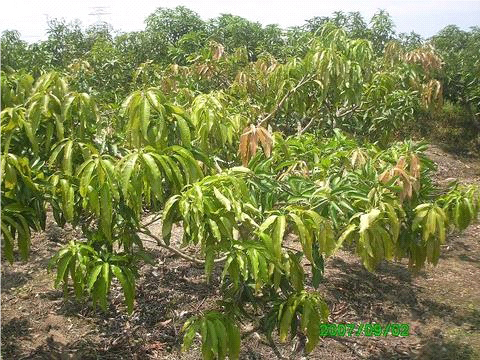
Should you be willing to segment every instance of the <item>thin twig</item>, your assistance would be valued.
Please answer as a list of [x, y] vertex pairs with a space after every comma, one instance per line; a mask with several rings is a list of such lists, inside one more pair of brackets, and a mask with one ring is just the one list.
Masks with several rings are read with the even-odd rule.
[[280, 359], [286, 359], [282, 355], [278, 349], [276, 345], [271, 337], [268, 337], [268, 341], [267, 345], [270, 346], [273, 351], [279, 360]]
[[143, 227], [147, 227], [152, 224], [156, 222], [161, 219], [161, 216], [154, 216], [153, 219], [152, 219], [148, 222], [146, 224], [142, 224]]
[[200, 308], [204, 303], [207, 298], [205, 296], [202, 301], [201, 300], [200, 304], [197, 305], [194, 313], [197, 313]]
[[307, 131], [313, 123], [315, 119], [315, 117], [312, 117], [308, 124], [302, 129], [298, 132], [298, 135], [301, 135]]
[[293, 248], [289, 246], [285, 245], [282, 244], [282, 248], [293, 251], [297, 251], [295, 252], [301, 251], [301, 250]]

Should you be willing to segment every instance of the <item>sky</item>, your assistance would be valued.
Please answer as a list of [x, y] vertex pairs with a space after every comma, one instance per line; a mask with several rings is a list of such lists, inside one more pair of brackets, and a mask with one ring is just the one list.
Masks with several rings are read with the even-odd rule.
[[109, 14], [101, 16], [101, 20], [110, 23], [116, 31], [132, 31], [144, 29], [144, 19], [158, 7], [173, 7], [183, 5], [197, 12], [204, 20], [215, 17], [223, 13], [228, 13], [241, 16], [253, 21], [257, 21], [265, 25], [275, 23], [285, 28], [291, 26], [303, 24], [305, 20], [317, 16], [328, 16], [335, 11], [359, 11], [367, 21], [379, 9], [386, 9], [394, 20], [397, 32], [407, 32], [414, 31], [426, 38], [430, 37], [447, 25], [454, 24], [465, 30], [472, 26], [480, 26], [480, 0], [463, 1], [445, 0], [438, 1], [354, 0], [333, 1], [319, 0], [302, 1], [296, 0], [263, 0], [259, 1], [245, 0], [161, 0], [157, 1], [147, 0], [122, 1], [118, 0], [79, 0], [75, 1], [59, 0], [19, 0], [2, 2], [0, 6], [0, 31], [14, 29], [20, 31], [23, 39], [30, 42], [46, 39], [46, 18], [62, 18], [68, 21], [79, 19], [84, 27], [96, 22], [99, 18], [92, 14], [98, 11], [93, 7], [104, 7], [103, 11]]

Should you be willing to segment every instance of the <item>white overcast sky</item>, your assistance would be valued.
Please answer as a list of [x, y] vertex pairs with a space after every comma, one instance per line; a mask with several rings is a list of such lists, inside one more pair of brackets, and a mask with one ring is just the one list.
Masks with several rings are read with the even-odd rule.
[[245, 0], [160, 0], [156, 1], [136, 0], [124, 1], [116, 0], [80, 0], [76, 1], [58, 0], [18, 0], [14, 1], [2, 1], [0, 8], [0, 31], [7, 29], [15, 29], [21, 32], [22, 38], [30, 42], [45, 39], [46, 18], [63, 18], [68, 21], [79, 19], [85, 27], [97, 21], [97, 17], [89, 14], [95, 11], [93, 7], [100, 6], [105, 7], [109, 15], [102, 16], [102, 20], [111, 23], [115, 30], [126, 31], [143, 30], [145, 18], [158, 7], [172, 7], [183, 5], [195, 11], [205, 20], [217, 16], [222, 13], [232, 13], [263, 24], [276, 23], [283, 27], [303, 24], [304, 20], [317, 16], [328, 16], [334, 11], [360, 11], [367, 21], [379, 8], [387, 10], [393, 18], [398, 32], [406, 32], [415, 31], [425, 37], [429, 37], [448, 24], [455, 24], [464, 29], [474, 26], [480, 26], [480, 0], [464, 1], [409, 1], [345, 0], [341, 1], [313, 0], [308, 1], [290, 0], [263, 0], [259, 1]]

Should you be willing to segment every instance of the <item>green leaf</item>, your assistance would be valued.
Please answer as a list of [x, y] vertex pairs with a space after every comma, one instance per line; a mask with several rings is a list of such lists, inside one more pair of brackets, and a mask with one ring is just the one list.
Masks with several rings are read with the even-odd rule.
[[72, 257], [72, 253], [67, 253], [58, 261], [57, 266], [57, 274], [56, 279], [54, 285], [55, 287], [59, 287], [58, 286], [64, 277], [68, 266], [70, 261]]
[[[196, 327], [192, 324], [186, 328], [185, 334], [183, 338], [182, 351], [187, 351], [191, 346], [195, 337], [196, 333]], [[187, 321], [186, 325], [188, 323]]]
[[208, 219], [208, 223], [212, 234], [215, 239], [219, 244], [222, 240], [222, 236], [218, 225], [214, 220], [210, 219]]
[[214, 255], [215, 257], [214, 249], [210, 247], [208, 247], [206, 248], [205, 267], [205, 272], [207, 279], [207, 283], [209, 283], [210, 277], [213, 271], [214, 261]]
[[61, 187], [62, 191], [63, 209], [65, 217], [68, 222], [72, 222], [74, 217], [74, 192], [73, 188], [70, 184], [66, 179], [61, 179], [60, 182]]
[[314, 310], [309, 300], [303, 302], [303, 308], [301, 322], [300, 327], [301, 325], [302, 330], [306, 330], [309, 323], [311, 319], [311, 315]]
[[141, 128], [143, 136], [146, 137], [148, 130], [148, 129], [150, 122], [150, 104], [148, 100], [143, 96], [142, 95], [142, 100], [139, 107], [139, 115], [141, 123]]
[[229, 359], [234, 360], [239, 359], [240, 351], [240, 344], [241, 342], [240, 331], [232, 321], [229, 321], [226, 325], [229, 350]]
[[220, 360], [225, 359], [227, 353], [228, 347], [227, 331], [226, 328], [223, 323], [218, 319], [214, 319], [215, 328], [218, 340], [218, 359]]
[[261, 224], [258, 230], [261, 232], [265, 232], [265, 231], [268, 227], [274, 223], [277, 218], [278, 215], [271, 215]]
[[429, 211], [426, 217], [426, 220], [425, 225], [423, 231], [423, 239], [426, 243], [428, 240], [430, 236], [435, 234], [436, 230], [436, 222], [437, 214], [435, 211], [433, 207], [429, 210]]
[[276, 258], [280, 259], [281, 257], [281, 247], [286, 227], [286, 219], [284, 215], [279, 215], [281, 216], [278, 216], [276, 221], [272, 238], [273, 242], [273, 248]]
[[128, 198], [128, 188], [130, 181], [131, 176], [136, 163], [138, 156], [137, 152], [129, 155], [125, 158], [122, 161], [120, 173], [120, 179], [122, 186], [122, 190], [125, 197]]
[[63, 169], [66, 175], [72, 175], [72, 165], [73, 161], [72, 156], [73, 146], [73, 142], [74, 141], [70, 140], [68, 141], [67, 141], [64, 147], [64, 148]]
[[362, 233], [366, 231], [379, 216], [381, 212], [380, 211], [380, 210], [375, 208], [371, 210], [369, 211], [371, 212], [361, 215], [360, 217], [360, 221], [359, 232]]
[[100, 205], [98, 191], [91, 186], [89, 186], [88, 189], [88, 195], [89, 203], [95, 214], [98, 218], [100, 215]]
[[52, 166], [53, 164], [56, 160], [60, 152], [63, 150], [66, 143], [66, 141], [62, 141], [58, 143], [57, 143], [54, 148], [49, 158], [48, 164], [49, 162], [49, 166]]
[[353, 232], [357, 229], [357, 225], [353, 224], [349, 224], [346, 229], [342, 232], [341, 236], [338, 238], [337, 243], [337, 249], [339, 249], [342, 245], [344, 241], [350, 237]]
[[228, 210], [226, 211], [230, 211], [232, 207], [231, 202], [228, 198], [227, 198], [215, 187], [213, 187], [215, 197], [219, 200], [222, 205]]
[[[22, 258], [26, 260], [28, 256], [29, 249], [30, 243], [30, 232], [29, 227], [24, 217], [20, 213], [12, 214], [13, 218], [5, 214], [7, 211], [7, 209], [2, 209], [2, 214], [1, 218], [3, 227], [2, 229], [7, 238], [5, 245], [7, 253], [12, 256], [12, 262], [13, 260], [13, 251], [15, 232], [16, 231], [18, 235], [18, 244], [21, 252]], [[5, 223], [11, 224], [9, 228]], [[9, 212], [13, 212], [11, 209]]]
[[208, 336], [210, 337], [211, 341], [211, 349], [214, 354], [218, 355], [218, 338], [217, 336], [215, 324], [211, 321], [209, 320], [205, 320], [207, 324], [208, 332]]
[[279, 338], [280, 342], [285, 342], [287, 338], [288, 332], [290, 328], [293, 317], [295, 315], [295, 311], [296, 307], [294, 304], [286, 304], [283, 311], [281, 320], [279, 326]]
[[319, 332], [320, 324], [320, 320], [316, 312], [315, 311], [313, 311], [311, 317], [307, 326], [307, 342], [305, 346], [305, 351], [307, 354], [311, 352], [315, 347], [319, 340], [320, 330]]
[[162, 180], [162, 176], [160, 170], [157, 165], [154, 159], [151, 155], [147, 153], [143, 153], [142, 156], [144, 161], [147, 166], [150, 175], [149, 179], [151, 180], [149, 184], [157, 198], [161, 200], [163, 192]]
[[80, 176], [80, 195], [83, 197], [87, 197], [88, 187], [90, 184], [92, 177], [93, 170], [95, 169], [95, 165], [94, 161], [90, 160], [86, 160], [87, 165], [83, 168], [83, 171], [79, 174]]
[[128, 278], [124, 275], [122, 270], [117, 266], [115, 265], [110, 265], [111, 269], [114, 275], [119, 281], [122, 287], [124, 294], [125, 300], [127, 307], [129, 315], [133, 312], [134, 298], [134, 284], [131, 284]]
[[259, 257], [258, 253], [256, 249], [251, 248], [247, 250], [247, 252], [251, 266], [252, 275], [254, 280], [257, 281], [259, 274]]
[[97, 280], [98, 276], [102, 270], [103, 264], [99, 264], [94, 267], [90, 273], [88, 283], [88, 289], [91, 290]]
[[102, 187], [100, 191], [100, 209], [101, 211], [100, 226], [104, 234], [109, 241], [113, 240], [112, 239], [111, 229], [112, 225], [113, 208], [112, 201], [111, 192], [106, 182]]
[[455, 217], [456, 223], [459, 229], [462, 230], [466, 229], [470, 223], [471, 219], [470, 209], [466, 203], [467, 199], [459, 199], [455, 208]]
[[180, 195], [175, 195], [170, 197], [165, 205], [162, 216], [162, 237], [166, 244], [169, 245], [171, 235], [171, 231], [173, 224], [174, 213], [173, 206], [178, 203], [179, 199], [180, 199]]
[[299, 236], [302, 246], [305, 255], [310, 262], [313, 263], [312, 246], [312, 241], [310, 235], [307, 231], [305, 225], [299, 216], [293, 213], [290, 213], [289, 216], [293, 219], [295, 223], [297, 228], [297, 232]]
[[102, 278], [105, 283], [108, 290], [110, 287], [110, 264], [105, 262], [104, 264], [103, 262], [102, 273]]
[[191, 135], [189, 127], [187, 122], [183, 117], [176, 114], [172, 114], [176, 119], [177, 120], [177, 124], [179, 131], [182, 145], [187, 147], [191, 146]]

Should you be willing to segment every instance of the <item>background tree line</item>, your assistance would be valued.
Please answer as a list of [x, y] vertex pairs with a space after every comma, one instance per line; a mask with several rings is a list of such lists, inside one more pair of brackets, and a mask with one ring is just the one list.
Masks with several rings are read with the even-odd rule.
[[382, 57], [386, 51], [405, 52], [428, 45], [432, 46], [444, 65], [435, 71], [435, 76], [442, 84], [442, 91], [445, 102], [442, 107], [426, 112], [417, 112], [417, 122], [407, 130], [443, 143], [455, 150], [468, 151], [479, 151], [480, 61], [480, 29], [476, 26], [465, 32], [454, 25], [447, 26], [428, 40], [415, 33], [396, 33], [394, 24], [388, 13], [382, 10], [376, 13], [368, 23], [358, 12], [335, 12], [329, 17], [314, 17], [301, 26], [283, 29], [273, 24], [264, 26], [241, 17], [227, 14], [205, 21], [196, 13], [180, 5], [173, 9], [159, 8], [147, 17], [145, 31], [118, 33], [107, 24], [96, 26], [83, 30], [79, 23], [67, 23], [61, 20], [48, 21], [48, 40], [29, 44], [22, 40], [18, 31], [4, 31], [1, 40], [1, 67], [4, 72], [25, 71], [36, 77], [47, 71], [56, 70], [69, 74], [72, 83], [81, 91], [87, 91], [107, 102], [113, 102], [127, 95], [134, 83], [139, 84], [136, 70], [142, 67], [144, 75], [152, 86], [161, 82], [167, 70], [173, 64], [179, 67], [192, 67], [212, 61], [212, 44], [219, 44], [223, 57], [230, 56], [230, 60], [214, 73], [221, 76], [200, 81], [190, 88], [203, 92], [229, 88], [239, 72], [258, 59], [270, 57], [280, 64], [285, 63], [292, 57], [300, 58], [305, 55], [313, 38], [324, 24], [329, 22], [344, 30], [350, 39], [364, 39], [371, 42], [375, 57]]

